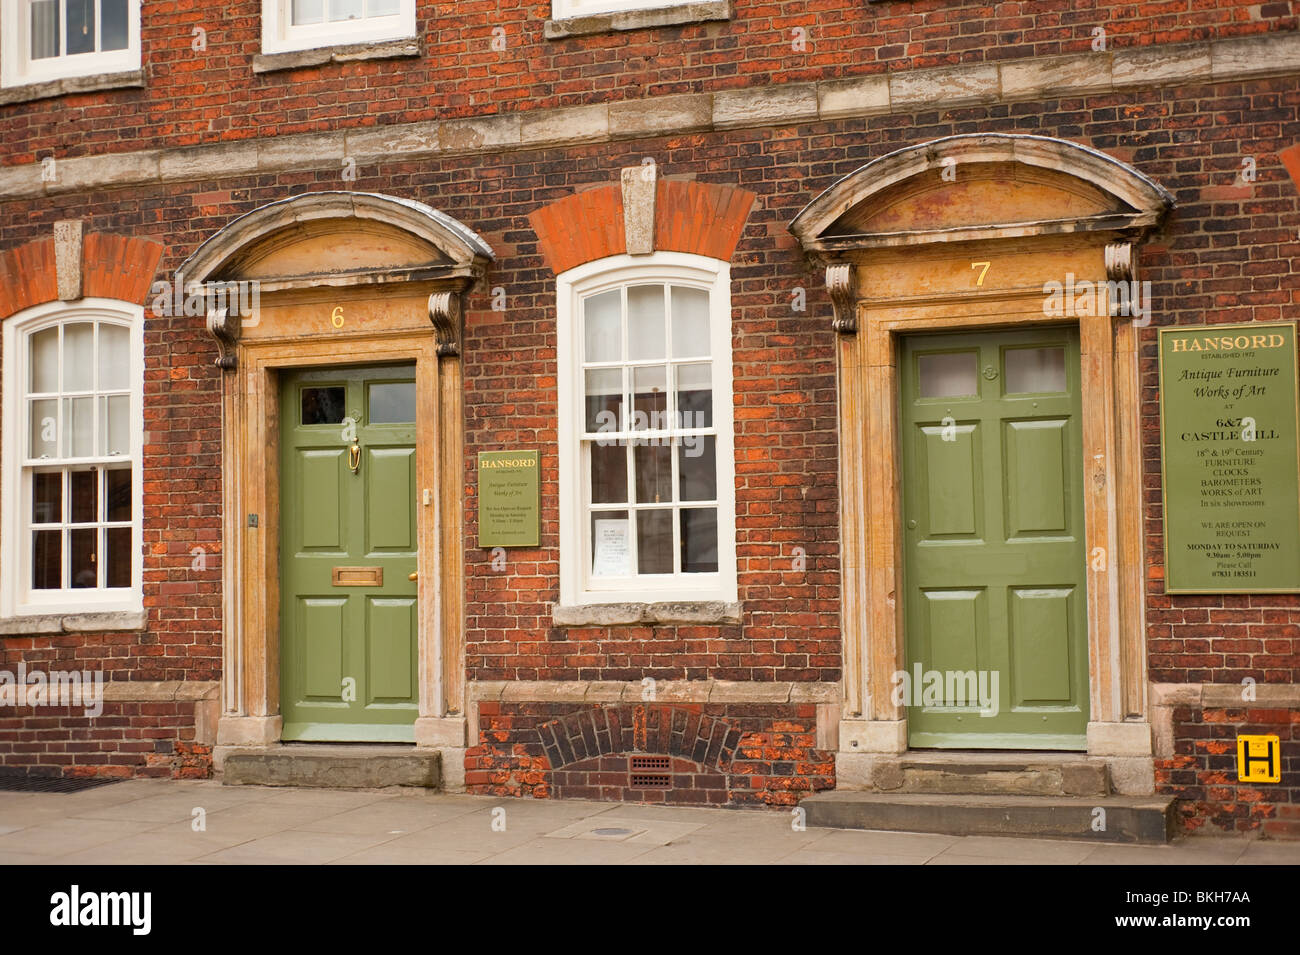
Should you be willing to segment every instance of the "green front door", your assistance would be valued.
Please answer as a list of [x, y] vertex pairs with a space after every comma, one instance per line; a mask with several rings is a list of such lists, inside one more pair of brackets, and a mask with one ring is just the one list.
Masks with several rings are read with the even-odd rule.
[[914, 747], [1041, 749], [1085, 749], [1089, 682], [1086, 632], [1084, 516], [1079, 344], [1077, 327], [1025, 331], [907, 337], [901, 343], [900, 376], [905, 607], [907, 674], [895, 676], [896, 697], [908, 706], [909, 743]]
[[416, 582], [408, 578], [416, 572], [415, 369], [410, 365], [294, 372], [283, 375], [281, 399], [281, 653], [283, 736], [284, 740], [411, 741], [418, 707]]

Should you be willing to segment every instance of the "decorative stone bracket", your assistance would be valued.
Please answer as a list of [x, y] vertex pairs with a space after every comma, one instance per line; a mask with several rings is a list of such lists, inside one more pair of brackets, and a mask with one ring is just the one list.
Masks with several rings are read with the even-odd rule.
[[437, 344], [437, 352], [440, 357], [459, 356], [463, 325], [463, 310], [460, 298], [464, 290], [448, 290], [432, 293], [428, 300], [428, 311], [430, 320], [434, 327]]
[[856, 293], [854, 287], [854, 266], [850, 263], [834, 263], [827, 266], [825, 272], [825, 282], [833, 303], [834, 313], [832, 326], [835, 331], [842, 334], [857, 334], [856, 308]]

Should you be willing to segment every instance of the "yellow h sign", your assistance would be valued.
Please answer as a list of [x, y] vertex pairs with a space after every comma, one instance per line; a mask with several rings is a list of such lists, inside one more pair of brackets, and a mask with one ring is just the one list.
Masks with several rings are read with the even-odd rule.
[[1281, 781], [1281, 761], [1280, 738], [1275, 735], [1244, 735], [1237, 737], [1237, 750], [1238, 778], [1240, 782], [1277, 783]]

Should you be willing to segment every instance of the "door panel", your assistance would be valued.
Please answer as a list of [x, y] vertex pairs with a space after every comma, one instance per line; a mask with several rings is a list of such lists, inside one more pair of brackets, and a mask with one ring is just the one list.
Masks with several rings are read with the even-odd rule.
[[979, 482], [977, 430], [975, 425], [963, 424], [946, 427], [922, 427], [924, 451], [924, 467], [931, 478], [927, 487], [928, 531], [930, 536], [976, 535], [977, 529]]
[[926, 621], [930, 652], [927, 656], [934, 669], [949, 670], [979, 669], [979, 647], [985, 613], [983, 606], [983, 592], [978, 590], [928, 591], [923, 594], [928, 612]]
[[1011, 588], [1010, 636], [1014, 683], [1012, 697], [1017, 705], [1050, 704], [1067, 705], [1072, 702], [1071, 658], [1070, 651], [1071, 642], [1079, 637], [1072, 624], [1071, 589], [1054, 589]]
[[345, 510], [340, 488], [340, 467], [344, 453], [343, 449], [299, 451], [301, 470], [301, 492], [296, 496], [299, 502], [298, 527], [301, 531], [300, 545], [303, 549], [322, 548], [338, 549], [344, 537], [343, 523]]
[[[914, 747], [1084, 749], [1088, 703], [1079, 349], [1077, 328], [1064, 327], [1026, 331], [907, 337], [900, 343], [900, 395], [902, 422], [905, 620], [907, 638], [909, 739]], [[953, 687], [979, 687], [985, 700], [953, 698]], [[921, 697], [926, 682], [945, 687], [939, 696]]]
[[309, 634], [311, 638], [304, 643], [301, 656], [304, 670], [303, 695], [313, 701], [329, 703], [340, 699], [344, 664], [343, 634], [346, 599], [338, 598], [319, 597], [315, 598], [296, 598], [298, 608], [296, 633]]
[[[413, 742], [413, 725], [418, 711], [416, 582], [407, 578], [416, 570], [416, 474], [413, 366], [287, 372], [282, 379], [281, 570], [281, 652], [283, 739]], [[367, 420], [372, 411], [380, 420]]]
[[367, 470], [367, 526], [370, 551], [407, 551], [413, 548], [415, 515], [414, 508], [415, 457], [413, 448], [400, 447], [366, 449]]
[[1009, 537], [1022, 537], [1049, 532], [1060, 534], [1067, 533], [1068, 490], [1066, 484], [1068, 420], [1011, 421], [1006, 423], [1005, 444], [1007, 455], [1005, 490]]

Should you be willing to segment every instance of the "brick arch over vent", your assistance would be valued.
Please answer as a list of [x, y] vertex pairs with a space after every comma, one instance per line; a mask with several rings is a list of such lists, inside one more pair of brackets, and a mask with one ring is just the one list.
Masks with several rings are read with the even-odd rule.
[[676, 757], [698, 764], [707, 772], [729, 772], [742, 736], [741, 730], [726, 720], [703, 713], [700, 706], [645, 703], [583, 709], [539, 726], [538, 731], [551, 769], [555, 770], [600, 756], [643, 754]]
[[547, 264], [556, 275], [588, 262], [615, 255], [670, 251], [696, 254], [730, 262], [756, 197], [745, 189], [691, 181], [659, 180], [635, 167], [625, 171], [623, 181], [568, 196], [534, 211], [528, 216]]
[[70, 301], [82, 298], [106, 298], [138, 304], [145, 304], [163, 249], [160, 244], [149, 240], [93, 232], [81, 238], [79, 227], [66, 233], [67, 237], [38, 239], [0, 253], [0, 321], [30, 307], [64, 299]]

